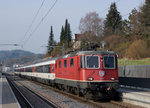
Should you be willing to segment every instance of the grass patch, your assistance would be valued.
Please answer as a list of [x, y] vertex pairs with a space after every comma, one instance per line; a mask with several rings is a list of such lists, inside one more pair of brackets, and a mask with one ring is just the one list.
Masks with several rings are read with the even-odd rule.
[[118, 59], [118, 64], [119, 66], [126, 65], [150, 65], [150, 58], [146, 58], [146, 59], [137, 60], [123, 59]]

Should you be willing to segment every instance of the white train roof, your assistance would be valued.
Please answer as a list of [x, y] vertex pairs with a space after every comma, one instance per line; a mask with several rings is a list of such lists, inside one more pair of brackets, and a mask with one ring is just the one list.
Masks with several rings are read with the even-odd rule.
[[32, 67], [42, 66], [46, 65], [55, 64], [56, 60], [48, 60], [50, 61], [45, 61], [33, 64], [20, 67], [16, 68], [17, 69], [27, 68]]
[[35, 66], [40, 66], [52, 64], [56, 64], [55, 63], [56, 60], [50, 60], [52, 61], [47, 61], [39, 63], [32, 65], [34, 66], [37, 67]]

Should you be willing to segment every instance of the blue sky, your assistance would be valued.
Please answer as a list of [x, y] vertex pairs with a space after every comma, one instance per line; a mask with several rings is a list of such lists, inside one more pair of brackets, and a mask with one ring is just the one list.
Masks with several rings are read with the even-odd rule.
[[[117, 8], [120, 13], [120, 14], [124, 16], [123, 19], [125, 19], [129, 16], [125, 14], [130, 13], [133, 8], [137, 8], [143, 4], [145, 0], [58, 0], [58, 1], [55, 6], [45, 19], [41, 24], [37, 30], [30, 38], [24, 46], [23, 48], [14, 46], [4, 46], [0, 45], [0, 50], [6, 50], [21, 49], [34, 52], [35, 53], [45, 53], [47, 49], [43, 47], [39, 47], [42, 46], [47, 45], [48, 38], [49, 36], [50, 28], [51, 24], [53, 26], [54, 36], [56, 41], [59, 41], [59, 38], [62, 25], [64, 25], [66, 17], [71, 25], [72, 35], [74, 36], [75, 33], [79, 33], [78, 27], [79, 25], [80, 19], [86, 15], [86, 13], [96, 11], [99, 15], [100, 17], [104, 19], [108, 11], [109, 5], [113, 2], [117, 2]], [[52, 5], [55, 1], [56, 0], [45, 0], [45, 1], [35, 21], [34, 22], [32, 27], [26, 36], [24, 36], [40, 6], [43, 0], [0, 0], [0, 44], [14, 44], [19, 43], [23, 44], [28, 38], [35, 28], [39, 23], [48, 10]]]

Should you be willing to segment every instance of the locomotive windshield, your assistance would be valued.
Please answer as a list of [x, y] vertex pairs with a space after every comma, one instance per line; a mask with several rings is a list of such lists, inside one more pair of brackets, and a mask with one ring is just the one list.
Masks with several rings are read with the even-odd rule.
[[114, 69], [115, 67], [115, 58], [116, 57], [112, 56], [107, 55], [109, 56], [105, 56], [103, 57], [104, 63], [104, 68], [107, 69]]
[[86, 56], [86, 68], [91, 68], [89, 69], [93, 68], [92, 69], [96, 68], [96, 69], [100, 67], [99, 64], [100, 64], [99, 61], [99, 56]]

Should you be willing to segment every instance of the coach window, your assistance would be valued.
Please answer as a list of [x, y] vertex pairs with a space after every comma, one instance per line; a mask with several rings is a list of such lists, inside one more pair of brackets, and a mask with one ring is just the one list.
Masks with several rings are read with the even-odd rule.
[[49, 64], [48, 66], [49, 72], [50, 74], [51, 70], [50, 71], [51, 68]]
[[26, 72], [32, 72], [32, 67], [28, 67], [27, 69], [26, 67]]
[[59, 68], [61, 68], [61, 61], [59, 61]]
[[52, 67], [52, 72], [54, 72], [54, 64]]
[[36, 72], [43, 72], [43, 66], [38, 66], [35, 68]]
[[64, 60], [64, 67], [67, 67], [67, 60]]
[[44, 67], [43, 65], [43, 72], [45, 73], [49, 73], [49, 65], [45, 65]]
[[49, 65], [49, 70], [51, 74], [51, 65]]
[[21, 68], [21, 72], [24, 72], [24, 68]]
[[70, 59], [70, 67], [73, 67], [74, 63], [74, 59], [72, 59], [74, 58]]

